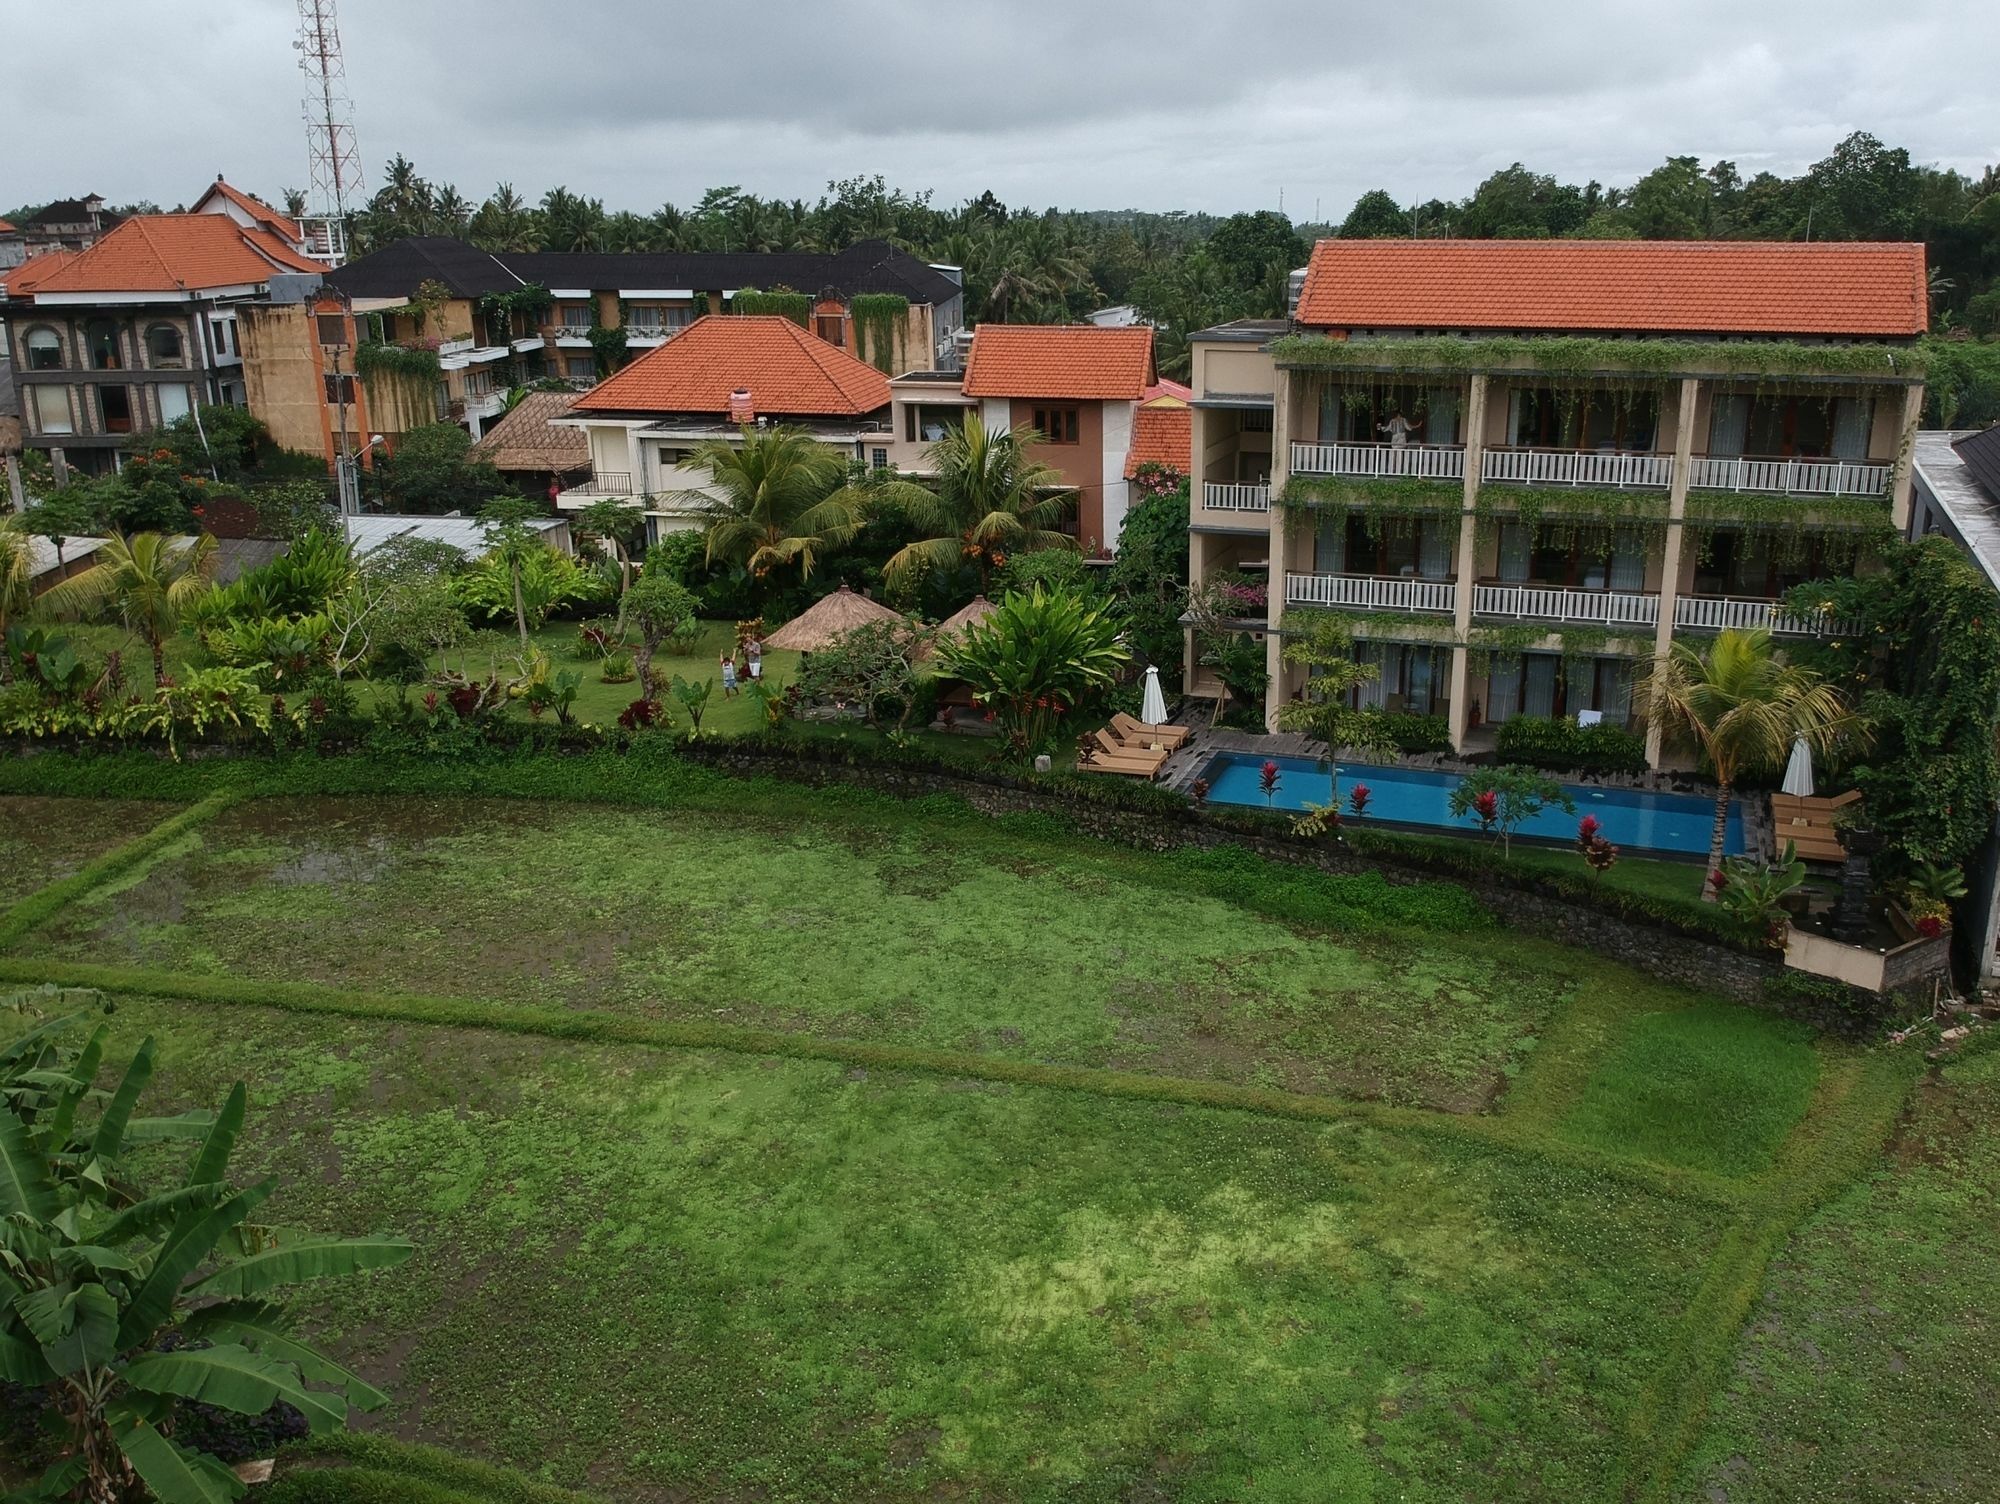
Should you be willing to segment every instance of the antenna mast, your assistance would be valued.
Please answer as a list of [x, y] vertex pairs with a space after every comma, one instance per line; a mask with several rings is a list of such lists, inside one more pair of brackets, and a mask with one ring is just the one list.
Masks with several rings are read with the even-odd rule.
[[334, 0], [298, 0], [299, 34], [294, 46], [308, 83], [303, 112], [308, 132], [310, 186], [306, 225], [315, 254], [335, 266], [344, 261], [347, 249], [347, 220], [350, 200], [358, 199], [362, 182], [351, 100], [347, 90]]

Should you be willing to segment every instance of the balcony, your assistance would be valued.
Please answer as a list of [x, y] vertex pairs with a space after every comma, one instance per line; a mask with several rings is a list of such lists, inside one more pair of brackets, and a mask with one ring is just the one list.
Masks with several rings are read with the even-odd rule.
[[469, 336], [440, 341], [436, 353], [441, 360], [470, 354], [476, 348], [476, 341]]
[[1694, 456], [1690, 463], [1690, 488], [1704, 490], [1767, 493], [1787, 495], [1881, 497], [1888, 493], [1892, 467], [1887, 463], [1815, 459]]
[[578, 508], [607, 497], [628, 498], [637, 494], [632, 483], [633, 478], [630, 472], [597, 472], [590, 479], [561, 491], [557, 499], [558, 507]]
[[1462, 480], [1465, 473], [1464, 451], [1461, 447], [1407, 444], [1402, 446], [1376, 443], [1342, 443], [1320, 444], [1296, 443], [1292, 445], [1292, 469], [1294, 473], [1443, 480]]
[[1794, 613], [1786, 609], [1783, 603], [1775, 600], [1692, 596], [1681, 596], [1675, 601], [1674, 622], [1676, 628], [1697, 631], [1745, 630], [1763, 629], [1780, 636], [1840, 636], [1851, 632], [1854, 624], [1835, 620], [1823, 612]]
[[1655, 627], [1659, 618], [1659, 597], [1656, 593], [1581, 590], [1525, 584], [1479, 584], [1474, 587], [1473, 612], [1475, 616], [1558, 623], [1576, 623], [1615, 627]]
[[1270, 489], [1269, 485], [1205, 483], [1202, 496], [1203, 505], [1210, 510], [1267, 513], [1270, 506]]
[[1352, 574], [1287, 574], [1286, 579], [1286, 604], [1291, 605], [1433, 614], [1449, 616], [1455, 613], [1458, 587], [1454, 581]]
[[1625, 451], [1498, 447], [1487, 449], [1482, 455], [1481, 476], [1482, 481], [1540, 486], [1557, 486], [1668, 489], [1673, 483], [1673, 456]]

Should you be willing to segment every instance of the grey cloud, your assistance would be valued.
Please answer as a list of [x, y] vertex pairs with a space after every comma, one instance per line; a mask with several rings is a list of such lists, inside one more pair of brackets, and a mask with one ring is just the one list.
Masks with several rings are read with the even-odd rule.
[[[1340, 214], [1360, 191], [1383, 185], [1403, 199], [1457, 196], [1514, 159], [1569, 179], [1627, 182], [1673, 152], [1734, 158], [1745, 171], [1796, 172], [1857, 127], [1965, 172], [2000, 158], [2000, 126], [1976, 70], [1953, 63], [2000, 50], [2000, 9], [1875, 0], [1686, 0], [1679, 4], [1553, 0], [1527, 7], [1426, 0], [1398, 7], [1289, 0], [1021, 0], [954, 6], [927, 0], [769, 0], [726, 8], [629, 0], [342, 0], [342, 22], [362, 153], [371, 184], [395, 151], [476, 199], [503, 178], [531, 196], [556, 182], [641, 211], [732, 181], [763, 194], [814, 197], [829, 178], [876, 172], [949, 203], [989, 188], [1014, 203], [1230, 210], [1284, 203], [1295, 215]], [[7, 204], [93, 189], [115, 198], [187, 199], [216, 171], [266, 194], [306, 180], [290, 0], [0, 0], [0, 29], [19, 56], [77, 60], [101, 48], [103, 68], [147, 83], [92, 91], [89, 109], [18, 109], [0, 183]]]

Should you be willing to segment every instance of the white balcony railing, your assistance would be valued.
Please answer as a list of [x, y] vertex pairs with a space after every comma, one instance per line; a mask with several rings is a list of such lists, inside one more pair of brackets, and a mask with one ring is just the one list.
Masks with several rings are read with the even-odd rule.
[[1450, 615], [1456, 611], [1457, 587], [1454, 581], [1350, 574], [1288, 574], [1286, 578], [1286, 604]]
[[1540, 485], [1598, 486], [1616, 488], [1669, 488], [1673, 479], [1673, 456], [1644, 453], [1521, 448], [1489, 448], [1482, 456], [1481, 478], [1486, 481]]
[[1261, 484], [1204, 483], [1203, 505], [1211, 510], [1251, 512], [1268, 512], [1270, 505], [1270, 486]]
[[1292, 444], [1292, 471], [1299, 473], [1448, 480], [1463, 479], [1465, 458], [1463, 448], [1452, 446], [1410, 445], [1399, 446], [1373, 443]]
[[1824, 612], [1796, 613], [1787, 610], [1782, 601], [1696, 596], [1683, 596], [1676, 598], [1674, 616], [1676, 628], [1701, 631], [1766, 629], [1775, 635], [1812, 636], [1840, 636], [1851, 632], [1854, 624], [1833, 619]]
[[1690, 461], [1690, 486], [1697, 489], [1813, 496], [1885, 496], [1888, 490], [1892, 468], [1888, 464], [1833, 460], [1695, 456]]
[[1581, 590], [1513, 584], [1474, 586], [1473, 614], [1480, 616], [1619, 626], [1650, 627], [1658, 624], [1659, 596], [1653, 593]]
[[597, 472], [590, 479], [561, 491], [558, 497], [559, 506], [573, 498], [581, 501], [609, 496], [620, 497], [635, 495], [631, 474], [626, 472]]

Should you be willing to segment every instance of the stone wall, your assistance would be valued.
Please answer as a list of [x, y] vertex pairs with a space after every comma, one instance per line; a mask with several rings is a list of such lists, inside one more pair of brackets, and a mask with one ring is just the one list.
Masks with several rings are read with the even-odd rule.
[[[1801, 987], [1778, 953], [1743, 950], [1673, 928], [1587, 907], [1513, 882], [1444, 873], [1387, 858], [1362, 855], [1350, 847], [1248, 833], [1208, 820], [1192, 807], [1180, 817], [1117, 807], [1027, 787], [1022, 781], [926, 768], [807, 761], [717, 744], [694, 745], [686, 753], [722, 771], [748, 776], [776, 776], [810, 785], [851, 784], [918, 798], [933, 793], [956, 797], [986, 814], [1033, 813], [1057, 816], [1068, 830], [1091, 838], [1152, 851], [1237, 844], [1266, 858], [1340, 874], [1378, 873], [1391, 884], [1449, 881], [1470, 890], [1507, 928], [1585, 950], [1676, 985], [1720, 994], [1742, 1003], [1794, 1016], [1820, 1027], [1843, 1031], [1874, 1027], [1901, 1011], [1901, 1000], [1817, 979]], [[1927, 1003], [1931, 961], [1912, 957], [1910, 968], [1923, 975], [1919, 990]]]

